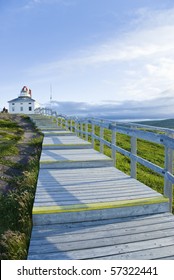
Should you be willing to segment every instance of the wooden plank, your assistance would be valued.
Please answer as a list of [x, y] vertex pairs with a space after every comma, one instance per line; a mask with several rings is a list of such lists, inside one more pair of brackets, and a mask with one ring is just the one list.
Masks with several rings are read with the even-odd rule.
[[97, 168], [73, 169], [59, 170], [55, 170], [49, 169], [51, 170], [40, 169], [37, 187], [37, 192], [38, 194], [46, 192], [54, 192], [59, 190], [71, 192], [76, 191], [82, 190], [88, 192], [100, 192], [107, 191], [108, 193], [113, 192], [118, 192], [122, 193], [127, 191], [128, 193], [133, 191], [142, 192], [148, 192], [154, 194], [155, 192], [157, 196], [162, 196], [156, 192], [143, 184], [119, 171], [112, 167], [106, 167], [104, 168]]
[[139, 190], [136, 188], [132, 189], [131, 188], [129, 192], [128, 189], [116, 189], [108, 187], [109, 188], [104, 188], [100, 189], [100, 194], [98, 194], [98, 190], [88, 189], [69, 189], [65, 188], [57, 189], [57, 187], [53, 189], [55, 190], [49, 188], [41, 190], [38, 190], [35, 197], [39, 198], [40, 197], [44, 198], [49, 197], [55, 197], [53, 198], [60, 197], [68, 197], [73, 195], [74, 196], [84, 197], [91, 198], [92, 196], [105, 197], [112, 197], [113, 194], [115, 196], [113, 197], [128, 196], [129, 198], [129, 195], [135, 195], [135, 191], [136, 191], [136, 195], [147, 195], [151, 196], [152, 192], [151, 192], [147, 190]]
[[170, 222], [173, 223], [174, 217], [171, 213], [163, 213], [162, 214], [158, 214], [142, 216], [125, 217], [113, 219], [103, 220], [90, 221], [77, 223], [69, 223], [59, 224], [49, 225], [38, 225], [33, 227], [32, 232], [35, 238], [37, 238], [55, 235], [66, 235], [73, 234], [90, 233], [92, 234], [99, 231], [103, 231], [107, 230], [109, 233], [112, 229], [116, 232], [119, 230], [128, 230], [132, 228], [136, 230], [138, 228], [142, 228], [142, 226], [155, 226], [160, 224], [165, 226], [166, 228], [170, 227]]
[[44, 126], [46, 127], [41, 127], [39, 128], [45, 131], [45, 132], [49, 132], [56, 131], [56, 132], [63, 131], [67, 131], [64, 129], [61, 128], [63, 127], [57, 127], [59, 126], [53, 127], [53, 128], [49, 126], [50, 127]]
[[[156, 238], [154, 234], [160, 233], [162, 238], [168, 235], [171, 236], [174, 234], [174, 220], [168, 224], [167, 223], [163, 223], [149, 224], [145, 225], [143, 224], [136, 227], [135, 226], [122, 228], [117, 229], [116, 225], [111, 228], [111, 226], [106, 224], [105, 226], [96, 226], [94, 221], [94, 226], [91, 231], [87, 231], [84, 229], [76, 227], [72, 229], [68, 232], [60, 233], [56, 231], [50, 231], [43, 235], [41, 231], [39, 235], [36, 231], [32, 233], [32, 245], [38, 245], [38, 243], [43, 244], [49, 244], [49, 242], [53, 243], [54, 242], [61, 243], [61, 242], [65, 243], [87, 241], [90, 243], [84, 246], [91, 246], [92, 243], [89, 242], [89, 240], [96, 240], [91, 247], [95, 247], [97, 240], [101, 241], [105, 238], [110, 240], [113, 244], [118, 244], [132, 242], [132, 237], [136, 238], [136, 235], [143, 234], [145, 236], [141, 235], [141, 240], [144, 240], [144, 237], [146, 237], [146, 233], [152, 239]], [[113, 237], [121, 238], [122, 239], [117, 239], [113, 242]], [[102, 246], [103, 244], [99, 245]], [[109, 235], [108, 233], [109, 230]]]
[[92, 149], [75, 149], [77, 150], [71, 149], [67, 149], [63, 150], [43, 150], [41, 155], [40, 162], [40, 168], [52, 168], [56, 169], [58, 168], [62, 169], [69, 168], [79, 168], [96, 167], [109, 166], [113, 166], [113, 161], [108, 157]]
[[[141, 190], [139, 191], [135, 188], [130, 190], [130, 193], [127, 189], [123, 190], [119, 190], [111, 189], [108, 186], [108, 192], [103, 188], [101, 189], [99, 188], [95, 190], [91, 189], [80, 190], [80, 188], [79, 187], [79, 192], [73, 188], [73, 189], [68, 188], [58, 190], [56, 186], [55, 185], [54, 189], [50, 188], [38, 190], [35, 196], [37, 199], [42, 198], [52, 197], [56, 198], [65, 197], [65, 198], [72, 197], [84, 198], [96, 198], [94, 197], [103, 198], [111, 197], [114, 199], [118, 199], [122, 197], [127, 197], [129, 200], [129, 194], [131, 198], [131, 196], [135, 196], [135, 195], [141, 198], [142, 196], [147, 195], [150, 197], [156, 196], [157, 197], [155, 193]], [[97, 191], [98, 190], [100, 190], [100, 191], [99, 197]]]
[[[94, 239], [91, 238], [83, 240], [71, 240], [71, 235], [69, 241], [64, 237], [65, 238], [59, 238], [61, 237], [54, 238], [54, 236], [49, 238], [47, 236], [46, 240], [40, 240], [36, 240], [36, 242], [32, 241], [30, 249], [30, 254], [37, 252], [37, 253], [41, 252], [42, 254], [49, 253], [53, 253], [59, 251], [68, 252], [66, 251], [76, 250], [93, 249], [97, 247], [97, 248], [109, 246], [115, 246], [123, 244], [138, 242], [143, 242], [148, 240], [172, 237], [174, 232], [174, 228], [170, 229], [158, 230], [156, 230], [152, 232], [138, 233], [121, 236], [115, 236], [111, 234], [109, 238], [108, 236], [108, 232], [106, 236], [102, 236], [102, 234], [101, 233], [97, 239], [94, 235]], [[174, 242], [173, 240], [173, 244], [174, 246]]]
[[157, 260], [174, 260], [174, 254], [170, 255], [170, 252], [173, 250], [174, 253], [174, 248], [172, 248], [172, 246], [166, 248], [167, 251], [165, 257], [164, 254], [161, 256], [160, 255], [162, 254], [159, 253], [157, 258], [156, 255], [154, 259]]
[[33, 225], [42, 225], [47, 224], [47, 225], [59, 223], [60, 224], [76, 222], [97, 221], [95, 220], [102, 219], [100, 220], [119, 218], [128, 216], [131, 217], [139, 215], [148, 215], [156, 213], [163, 213], [168, 211], [168, 203], [164, 202], [144, 204], [139, 203], [139, 205], [130, 204], [125, 207], [114, 207], [111, 203], [106, 203], [107, 207], [102, 207], [98, 202], [99, 206], [95, 204], [95, 209], [87, 204], [85, 206], [81, 204], [84, 208], [78, 208], [73, 206], [69, 209], [66, 208], [69, 206], [50, 206], [43, 208], [37, 207], [32, 209], [36, 212], [33, 216]]
[[[82, 192], [91, 193], [91, 191], [98, 192], [109, 192], [111, 191], [123, 193], [135, 191], [140, 192], [148, 191], [152, 193], [156, 192], [155, 191], [144, 188], [145, 187], [140, 188], [139, 186], [135, 186], [133, 185], [127, 186], [124, 184], [120, 184], [116, 185], [107, 183], [100, 186], [100, 183], [94, 183], [96, 182], [89, 183], [89, 187], [88, 188], [88, 183], [87, 181], [83, 184], [79, 182], [79, 184], [76, 182], [73, 183], [72, 180], [69, 184], [65, 185], [61, 184], [58, 179], [56, 180], [55, 178], [55, 181], [51, 181], [51, 182], [48, 181], [44, 184], [43, 182], [39, 182], [37, 191], [36, 196], [38, 193], [42, 194], [46, 193], [63, 192], [76, 192], [80, 191]], [[96, 187], [95, 188], [95, 189], [92, 188]]]
[[[82, 259], [80, 260], [91, 259], [100, 258], [104, 259], [104, 257], [114, 255], [119, 255], [120, 259], [123, 253], [126, 253], [128, 257], [131, 252], [132, 254], [131, 259], [135, 259], [135, 253], [133, 256], [133, 252], [139, 251], [141, 251], [153, 249], [157, 248], [162, 250], [162, 247], [172, 246], [174, 249], [174, 237], [168, 236], [170, 237], [162, 238], [157, 238], [153, 240], [147, 240], [139, 241], [131, 243], [121, 244], [117, 245], [105, 246], [97, 248], [89, 249], [78, 250], [62, 251], [57, 248], [56, 252], [49, 252], [49, 254], [36, 254], [30, 255], [30, 259], [43, 259], [41, 260], [48, 259], [54, 260], [67, 259]], [[139, 259], [141, 256], [140, 252], [138, 253]], [[54, 244], [52, 246], [54, 249]], [[141, 255], [144, 256], [144, 254]]]
[[58, 149], [80, 149], [84, 148], [85, 149], [92, 148], [92, 144], [75, 136], [69, 136], [65, 135], [63, 136], [50, 136], [44, 137], [42, 148], [45, 149], [53, 149], [51, 150]]
[[[105, 195], [99, 194], [98, 196], [94, 194], [94, 195], [87, 196], [69, 194], [63, 195], [53, 195], [41, 196], [43, 197], [37, 196], [35, 199], [34, 205], [35, 207], [57, 205], [61, 206], [66, 205], [73, 205], [79, 203], [89, 204], [93, 203], [112, 202], [121, 201], [132, 200], [138, 199], [149, 198], [149, 193], [145, 194], [133, 194], [128, 196], [128, 195], [122, 196], [124, 195], [113, 195], [115, 194]], [[155, 193], [154, 195], [150, 194], [150, 198], [154, 197], [156, 198]]]
[[59, 206], [59, 205], [37, 207], [37, 203], [33, 208], [33, 214], [46, 214], [57, 213], [76, 212], [80, 212], [96, 210], [110, 209], [119, 208], [124, 208], [136, 206], [141, 206], [157, 204], [163, 204], [161, 203], [167, 204], [169, 200], [163, 197], [150, 197], [148, 198], [141, 198], [129, 200], [121, 201], [104, 202], [90, 203], [83, 203], [75, 204], [75, 203], [63, 206], [64, 205]]
[[75, 136], [68, 136], [64, 135], [66, 136], [54, 136], [50, 137], [50, 136], [44, 138], [43, 143], [43, 145], [51, 145], [60, 144], [64, 145], [69, 144], [90, 144], [90, 143]]
[[81, 150], [59, 150], [61, 151], [55, 150], [48, 151], [46, 150], [42, 151], [41, 157], [40, 160], [41, 163], [51, 161], [63, 161], [70, 160], [74, 161], [81, 160], [87, 161], [88, 160], [111, 160], [110, 158], [92, 149], [85, 149]]
[[52, 161], [46, 162], [48, 161], [42, 162], [40, 164], [40, 169], [62, 169], [67, 169], [74, 168], [72, 169], [87, 168], [92, 168], [108, 166], [113, 166], [113, 162], [109, 159], [102, 159], [104, 160], [98, 159], [93, 159], [89, 160], [70, 160], [56, 161]]
[[112, 255], [100, 258], [97, 258], [97, 260], [155, 260], [160, 259], [162, 260], [169, 259], [167, 260], [172, 259], [173, 261], [174, 257], [173, 253], [174, 251], [174, 244], [167, 246], [162, 246], [159, 248], [150, 248], [143, 250], [138, 250], [135, 252]]
[[73, 136], [74, 135], [75, 137], [75, 133], [69, 131], [63, 130], [59, 131], [55, 130], [48, 131], [43, 129], [42, 132], [44, 135], [44, 137], [51, 136], [62, 136], [66, 135], [64, 136], [68, 135]]
[[152, 189], [128, 176], [112, 167], [103, 167], [99, 168], [71, 169], [59, 170], [51, 169], [47, 170], [42, 168], [39, 172], [38, 183], [38, 191], [41, 187], [45, 188], [49, 187], [50, 188], [55, 186], [59, 187], [68, 188], [91, 188], [89, 187], [95, 188], [112, 187], [116, 189], [123, 188], [127, 188], [129, 191], [132, 188], [136, 188], [142, 190], [148, 189], [154, 192]]

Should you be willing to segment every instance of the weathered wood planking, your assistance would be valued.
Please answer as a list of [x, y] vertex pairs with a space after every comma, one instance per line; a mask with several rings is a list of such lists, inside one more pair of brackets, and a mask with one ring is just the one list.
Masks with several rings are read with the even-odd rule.
[[95, 223], [92, 221], [85, 221], [82, 223], [64, 223], [63, 228], [61, 224], [48, 225], [39, 225], [34, 227], [33, 229], [33, 233], [35, 237], [36, 238], [40, 238], [40, 236], [49, 236], [54, 234], [57, 235], [61, 234], [62, 235], [68, 235], [73, 232], [76, 233], [76, 229], [78, 225], [78, 232], [80, 235], [82, 229], [83, 233], [92, 233], [97, 231], [101, 231], [105, 230], [105, 226], [107, 225], [107, 229], [109, 230], [126, 229], [134, 227], [136, 231], [137, 226], [138, 227], [149, 225], [153, 225], [160, 224], [161, 220], [161, 216], [163, 218], [162, 222], [163, 224], [167, 223], [167, 225], [170, 225], [170, 222], [174, 222], [173, 221], [174, 216], [166, 211], [166, 213], [149, 215], [144, 215], [139, 216], [115, 218], [106, 220], [102, 220], [102, 219], [95, 221]]
[[45, 126], [46, 127], [42, 126], [44, 127], [39, 127], [40, 130], [47, 132], [53, 132], [51, 131], [59, 132], [63, 131], [63, 132], [67, 131], [67, 130], [60, 128], [62, 127], [56, 127], [58, 126], [52, 127], [50, 126], [49, 128]]
[[111, 160], [110, 158], [92, 149], [88, 149], [84, 150], [78, 149], [80, 150], [64, 150], [56, 151], [58, 150], [48, 151], [43, 150], [41, 155], [40, 162], [42, 163], [46, 162], [63, 161], [68, 161], [66, 160], [72, 161], [85, 160], [83, 161], [90, 160]]
[[[58, 128], [52, 130], [47, 126], [56, 124], [45, 121], [37, 121], [44, 124], [45, 131], [44, 146], [60, 145], [65, 146], [76, 142], [77, 150], [70, 149], [58, 150], [52, 148], [42, 151], [41, 160], [41, 167], [38, 180], [37, 188], [33, 210], [33, 221], [34, 225], [29, 250], [28, 259], [55, 259], [59, 260], [68, 259], [157, 259], [174, 259], [174, 219], [173, 215], [168, 213], [168, 200], [159, 194], [143, 184], [112, 167], [113, 162], [105, 156], [89, 148], [84, 150], [77, 137], [73, 138], [72, 133], [64, 130], [58, 132]], [[80, 139], [81, 143], [87, 143]]]
[[74, 144], [88, 144], [90, 143], [76, 136], [68, 136], [64, 135], [66, 136], [59, 136], [45, 137], [43, 141], [43, 145], [54, 145], [58, 144], [56, 145], [63, 144], [61, 145]]
[[67, 168], [88, 167], [109, 166], [113, 166], [113, 160], [108, 157], [92, 149], [80, 149], [81, 148], [74, 150], [75, 149], [53, 150], [42, 150], [40, 161], [40, 168], [51, 168], [49, 169], [58, 168]]
[[75, 136], [75, 133], [65, 130], [61, 129], [61, 130], [54, 129], [56, 130], [43, 129], [42, 132], [46, 138], [46, 136]]
[[172, 214], [164, 214], [129, 218], [124, 219], [106, 220], [95, 222], [58, 225], [53, 225], [49, 227], [35, 227], [33, 230], [28, 259], [77, 259], [81, 260], [88, 259], [140, 259], [173, 258], [174, 252], [174, 218]]
[[65, 136], [58, 135], [56, 136], [50, 136], [44, 137], [43, 144], [42, 148], [45, 149], [71, 149], [88, 148], [92, 148], [92, 147], [91, 143], [87, 142], [76, 136], [68, 135], [70, 136], [64, 135]]
[[59, 170], [57, 169], [40, 169], [38, 180], [37, 190], [35, 198], [35, 206], [40, 205], [40, 206], [53, 205], [65, 205], [79, 203], [86, 203], [110, 201], [114, 201], [134, 199], [142, 198], [147, 197], [153, 197], [162, 196], [150, 188], [127, 175], [117, 170], [113, 167], [102, 167], [100, 168], [84, 168]]

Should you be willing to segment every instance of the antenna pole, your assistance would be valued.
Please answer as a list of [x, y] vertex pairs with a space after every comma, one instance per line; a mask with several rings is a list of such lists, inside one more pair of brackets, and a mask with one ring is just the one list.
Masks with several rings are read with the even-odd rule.
[[50, 103], [52, 100], [52, 84], [50, 84]]

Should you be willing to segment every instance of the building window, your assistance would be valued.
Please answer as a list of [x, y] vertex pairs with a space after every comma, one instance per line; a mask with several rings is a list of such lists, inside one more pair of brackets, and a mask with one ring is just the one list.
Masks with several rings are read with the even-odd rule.
[[30, 111], [32, 111], [32, 107], [30, 105], [29, 110]]
[[15, 110], [15, 108], [13, 106], [12, 109], [13, 113]]
[[15, 103], [12, 103], [12, 105], [15, 105]]
[[31, 103], [32, 102], [28, 103], [30, 106]]
[[21, 103], [19, 104], [23, 105], [23, 103]]
[[23, 111], [23, 107], [20, 107], [20, 111]]

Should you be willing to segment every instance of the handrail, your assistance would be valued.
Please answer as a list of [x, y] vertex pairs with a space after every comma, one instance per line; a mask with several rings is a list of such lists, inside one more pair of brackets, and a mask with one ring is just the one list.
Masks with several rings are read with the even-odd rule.
[[[63, 126], [70, 130], [75, 132], [78, 136], [85, 136], [86, 141], [91, 135], [93, 148], [95, 140], [98, 140], [100, 143], [100, 152], [103, 152], [103, 146], [105, 145], [112, 149], [112, 156], [115, 165], [116, 159], [116, 151], [130, 158], [131, 162], [131, 177], [136, 178], [137, 172], [137, 163], [139, 163], [164, 177], [164, 195], [169, 198], [169, 211], [172, 211], [173, 191], [174, 178], [173, 171], [173, 161], [174, 139], [174, 130], [165, 128], [156, 127], [134, 123], [118, 122], [95, 118], [88, 118], [73, 116], [67, 116], [56, 112], [49, 108], [39, 108], [35, 109], [35, 114], [40, 114], [56, 118], [59, 126], [63, 127]], [[164, 168], [161, 167], [137, 155], [137, 139], [141, 139], [158, 144], [163, 145], [165, 149], [165, 164]], [[130, 151], [124, 149], [116, 145], [116, 133], [119, 133], [130, 136], [131, 140], [131, 146]], [[112, 133], [112, 138], [111, 142], [104, 139], [104, 129], [109, 129]], [[98, 137], [95, 133], [95, 126], [99, 127], [100, 131], [100, 135]], [[89, 130], [89, 125], [91, 126], [90, 131]]]

